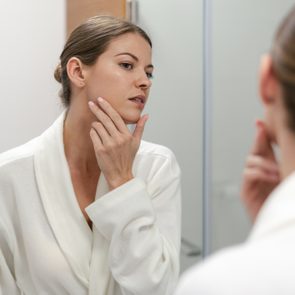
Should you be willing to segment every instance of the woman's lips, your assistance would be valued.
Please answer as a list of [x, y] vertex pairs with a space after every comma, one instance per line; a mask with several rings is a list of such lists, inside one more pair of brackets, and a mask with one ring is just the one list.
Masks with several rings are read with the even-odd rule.
[[145, 97], [141, 96], [137, 96], [135, 97], [129, 99], [129, 100], [136, 104], [139, 108], [144, 108], [145, 102]]

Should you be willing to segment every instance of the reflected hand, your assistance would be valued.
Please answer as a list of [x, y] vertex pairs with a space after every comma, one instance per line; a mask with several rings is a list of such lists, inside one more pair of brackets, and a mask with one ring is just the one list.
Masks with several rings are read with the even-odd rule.
[[145, 124], [148, 118], [147, 115], [142, 116], [139, 120], [133, 133], [131, 133], [121, 117], [107, 101], [101, 98], [98, 98], [98, 106], [94, 103], [90, 101], [89, 104], [90, 109], [97, 119], [97, 121], [93, 122], [90, 132], [90, 136], [93, 143], [95, 153], [98, 164], [108, 183], [110, 190], [114, 189], [119, 186], [134, 178], [132, 171], [132, 167], [135, 156], [138, 150], [144, 129]]
[[280, 179], [279, 167], [275, 158], [274, 151], [266, 131], [265, 124], [261, 121], [256, 121], [256, 135], [253, 147], [247, 159], [244, 170], [241, 191], [241, 197], [249, 214], [253, 221], [256, 219], [257, 215], [268, 196], [279, 183]]

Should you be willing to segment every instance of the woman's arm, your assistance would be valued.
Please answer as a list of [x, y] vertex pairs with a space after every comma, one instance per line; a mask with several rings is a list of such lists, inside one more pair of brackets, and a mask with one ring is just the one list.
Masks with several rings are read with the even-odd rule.
[[99, 107], [92, 103], [89, 107], [95, 115], [98, 121], [93, 124], [91, 135], [98, 164], [109, 185], [110, 192], [89, 206], [86, 211], [97, 229], [110, 243], [109, 261], [112, 274], [121, 287], [123, 294], [152, 295], [160, 295], [171, 294], [177, 281], [179, 269], [180, 225], [181, 196], [180, 189], [180, 171], [175, 158], [171, 151], [167, 149], [164, 153], [154, 154], [143, 154], [139, 155], [146, 164], [138, 169], [149, 171], [148, 180], [135, 177], [132, 172], [133, 162], [140, 144], [146, 117], [142, 117], [137, 124], [135, 131], [131, 133], [117, 112], [104, 100], [99, 100]]
[[98, 230], [110, 243], [109, 261], [112, 274], [121, 287], [124, 295], [134, 294], [141, 295], [168, 295], [172, 294], [178, 278], [179, 268], [180, 226], [181, 197], [180, 184], [180, 172], [176, 161], [172, 153], [166, 158], [159, 157], [155, 173], [149, 183], [145, 183], [142, 179], [136, 177], [115, 190], [111, 191], [85, 209]]

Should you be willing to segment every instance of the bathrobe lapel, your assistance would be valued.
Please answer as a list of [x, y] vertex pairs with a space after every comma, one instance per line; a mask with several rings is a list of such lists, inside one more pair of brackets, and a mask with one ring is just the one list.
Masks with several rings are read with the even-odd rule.
[[63, 125], [65, 114], [64, 112], [49, 129], [40, 136], [40, 146], [37, 150], [34, 159], [36, 178], [44, 209], [57, 242], [60, 248], [76, 276], [85, 286], [89, 287], [89, 276], [91, 259], [93, 242], [93, 235], [81, 211], [75, 196], [70, 174], [64, 152], [63, 137]]
[[[106, 240], [96, 228], [94, 223], [93, 225], [93, 243], [91, 263], [90, 267], [89, 288], [89, 295], [103, 295], [114, 294], [113, 290], [114, 286], [114, 280], [111, 279], [111, 274], [109, 270], [109, 262], [108, 258], [109, 241]], [[96, 194], [96, 199], [98, 199], [104, 195], [109, 192], [107, 183], [103, 174], [100, 175], [100, 176]]]

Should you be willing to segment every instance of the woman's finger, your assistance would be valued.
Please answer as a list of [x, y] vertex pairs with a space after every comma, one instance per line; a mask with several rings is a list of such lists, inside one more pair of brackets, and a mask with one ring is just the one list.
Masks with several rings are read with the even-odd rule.
[[259, 167], [271, 173], [279, 173], [279, 170], [278, 165], [271, 160], [264, 158], [260, 156], [254, 155], [250, 155], [247, 157], [246, 166], [246, 167], [250, 168]]
[[255, 155], [259, 155], [267, 157], [275, 161], [275, 157], [272, 145], [268, 135], [266, 129], [264, 122], [260, 120], [256, 120], [256, 133], [254, 142], [251, 153]]
[[92, 128], [95, 130], [99, 137], [103, 145], [104, 145], [108, 144], [111, 140], [109, 133], [106, 130], [103, 124], [99, 122], [93, 122], [92, 124]]
[[133, 133], [133, 136], [139, 141], [141, 140], [143, 133], [146, 122], [148, 119], [148, 115], [143, 115], [145, 116], [142, 116], [139, 120], [136, 125], [136, 127]]
[[111, 136], [116, 136], [118, 132], [118, 130], [115, 125], [114, 123], [108, 115], [101, 110], [94, 102], [90, 101], [89, 102], [89, 107], [92, 112], [96, 117], [103, 125], [107, 131]]
[[118, 130], [123, 133], [127, 133], [129, 134], [130, 132], [125, 123], [121, 117], [118, 113], [107, 101], [100, 97], [97, 100], [101, 108], [109, 117], [111, 119]]
[[93, 143], [95, 149], [98, 150], [102, 149], [103, 145], [101, 140], [99, 136], [96, 131], [92, 128], [91, 128], [90, 132], [90, 136]]
[[257, 155], [261, 154], [262, 150], [263, 150], [264, 142], [264, 133], [262, 125], [260, 120], [257, 120], [256, 122], [255, 137], [253, 145], [251, 150], [251, 154]]
[[265, 172], [265, 171], [257, 169], [253, 169], [247, 168], [245, 169], [244, 170], [244, 176], [245, 180], [253, 182], [254, 181], [260, 181], [271, 184], [275, 184], [279, 182], [280, 180], [279, 175], [274, 174]]

